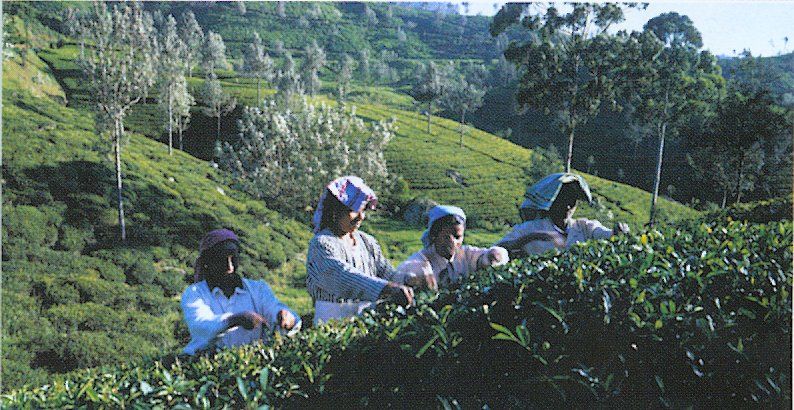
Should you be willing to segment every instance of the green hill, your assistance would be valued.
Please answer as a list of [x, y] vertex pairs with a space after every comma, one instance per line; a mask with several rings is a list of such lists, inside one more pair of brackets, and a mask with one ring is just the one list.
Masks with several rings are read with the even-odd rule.
[[[244, 243], [243, 265], [248, 276], [267, 279], [279, 297], [302, 314], [311, 314], [310, 300], [303, 289], [305, 273], [301, 256], [311, 235], [306, 225], [283, 217], [248, 195], [228, 188], [223, 175], [203, 161], [180, 151], [168, 157], [166, 148], [155, 140], [163, 137], [153, 99], [135, 108], [129, 118], [129, 143], [122, 153], [129, 241], [121, 244], [117, 239], [113, 173], [106, 143], [96, 138], [83, 79], [74, 62], [77, 48], [66, 41], [65, 46], [28, 53], [25, 64], [18, 55], [4, 61], [3, 115], [4, 119], [3, 204], [3, 378], [5, 390], [26, 383], [43, 385], [51, 380], [51, 374], [100, 365], [120, 364], [177, 351], [187, 336], [178, 309], [178, 297], [191, 274], [196, 245], [204, 232], [217, 227], [230, 227], [240, 234]], [[470, 214], [473, 228], [467, 235], [467, 242], [476, 245], [492, 244], [517, 217], [516, 211], [526, 185], [536, 179], [551, 166], [545, 157], [480, 130], [469, 129], [460, 148], [456, 122], [433, 116], [433, 134], [426, 136], [424, 119], [409, 111], [412, 99], [387, 87], [374, 87], [356, 83], [350, 96], [359, 116], [372, 120], [395, 117], [399, 128], [385, 155], [391, 169], [408, 183], [409, 195], [460, 205]], [[648, 194], [635, 188], [588, 176], [599, 203], [595, 208], [583, 207], [579, 214], [610, 221], [627, 221], [637, 230], [647, 219]], [[395, 264], [419, 248], [419, 228], [407, 225], [396, 216], [380, 215], [367, 222], [364, 229], [376, 235]], [[222, 85], [245, 104], [255, 104], [256, 87], [253, 81], [225, 72]], [[191, 138], [212, 143], [215, 134], [212, 122], [195, 109]], [[662, 200], [662, 215], [669, 220], [692, 217], [698, 213], [679, 204]], [[223, 135], [234, 135], [237, 111], [224, 119]], [[192, 78], [191, 87], [196, 90], [204, 80]], [[323, 92], [331, 93], [335, 84], [326, 81]]]
[[178, 151], [171, 158], [162, 144], [133, 133], [123, 153], [126, 210], [129, 236], [127, 243], [119, 243], [114, 201], [114, 175], [111, 161], [95, 149], [103, 143], [95, 136], [91, 114], [65, 107], [46, 95], [58, 97], [63, 93], [42, 69], [47, 68], [32, 55], [24, 68], [19, 57], [4, 61], [3, 130], [3, 372], [4, 389], [27, 383], [44, 384], [48, 379], [47, 373], [111, 363], [123, 363], [147, 355], [157, 355], [180, 348], [186, 337], [177, 300], [190, 274], [198, 240], [207, 230], [226, 226], [238, 232], [244, 243], [243, 263], [249, 276], [267, 278], [280, 298], [303, 313], [310, 312], [309, 296], [302, 290], [305, 266], [294, 256], [304, 251], [311, 235], [304, 225], [285, 218], [249, 196], [229, 189], [210, 165]]

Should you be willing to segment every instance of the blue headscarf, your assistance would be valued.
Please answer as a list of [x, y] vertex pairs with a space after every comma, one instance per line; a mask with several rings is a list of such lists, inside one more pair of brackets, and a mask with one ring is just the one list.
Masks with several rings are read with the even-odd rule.
[[433, 224], [438, 220], [446, 216], [453, 215], [457, 216], [461, 221], [461, 222], [465, 224], [466, 218], [464, 211], [460, 208], [455, 206], [441, 205], [437, 205], [428, 211], [428, 225], [421, 238], [423, 244], [425, 248], [429, 247], [431, 243], [431, 239], [429, 236]]
[[572, 183], [576, 183], [580, 189], [582, 196], [588, 203], [592, 202], [592, 195], [590, 191], [589, 186], [583, 178], [579, 175], [571, 173], [555, 173], [546, 177], [526, 190], [524, 202], [520, 206], [522, 216], [533, 212], [542, 211], [548, 211], [555, 200], [564, 184]]

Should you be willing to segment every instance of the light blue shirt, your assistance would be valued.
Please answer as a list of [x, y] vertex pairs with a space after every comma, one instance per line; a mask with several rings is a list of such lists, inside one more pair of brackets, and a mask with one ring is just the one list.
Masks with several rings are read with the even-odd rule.
[[[278, 313], [282, 310], [287, 309], [297, 318], [293, 331], [300, 329], [300, 317], [279, 301], [265, 282], [243, 278], [244, 289], [236, 288], [231, 297], [227, 298], [219, 288], [209, 289], [206, 281], [202, 281], [189, 286], [183, 293], [181, 303], [184, 318], [192, 338], [184, 350], [186, 354], [192, 355], [199, 351], [215, 347], [227, 347], [247, 344], [257, 340], [267, 340], [269, 331], [279, 328]], [[250, 330], [239, 326], [228, 328], [228, 320], [232, 315], [246, 311], [253, 311], [265, 317], [268, 329], [258, 326]]]

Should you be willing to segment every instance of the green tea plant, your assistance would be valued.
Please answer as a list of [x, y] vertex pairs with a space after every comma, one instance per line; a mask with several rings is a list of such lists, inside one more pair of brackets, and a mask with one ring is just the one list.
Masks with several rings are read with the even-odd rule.
[[740, 222], [719, 223], [695, 221], [637, 235], [581, 244], [564, 253], [555, 252], [517, 261], [500, 268], [477, 272], [454, 289], [419, 296], [416, 308], [381, 306], [361, 317], [304, 331], [294, 338], [276, 336], [272, 346], [251, 345], [192, 358], [168, 357], [135, 365], [81, 370], [43, 387], [26, 387], [2, 396], [3, 407], [111, 406], [116, 407], [178, 406], [183, 407], [306, 407], [338, 405], [435, 407], [456, 403], [462, 407], [637, 406], [649, 407], [758, 406], [791, 406], [791, 349], [792, 223], [788, 221], [757, 225]]

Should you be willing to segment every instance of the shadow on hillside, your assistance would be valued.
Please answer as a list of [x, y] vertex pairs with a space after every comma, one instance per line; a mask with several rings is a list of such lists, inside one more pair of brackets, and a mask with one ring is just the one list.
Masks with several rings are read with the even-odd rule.
[[92, 231], [95, 245], [83, 252], [120, 247], [170, 246], [178, 244], [190, 249], [195, 248], [202, 235], [209, 230], [220, 227], [220, 223], [214, 215], [203, 209], [188, 209], [175, 194], [134, 175], [124, 178], [124, 199], [127, 234], [127, 242], [121, 243], [117, 219], [115, 174], [112, 165], [86, 161], [70, 161], [24, 170], [21, 175], [11, 175], [8, 184], [9, 189], [17, 194], [15, 202], [20, 204], [45, 205], [54, 202], [60, 202], [66, 205], [63, 215], [64, 223], [80, 229]]

